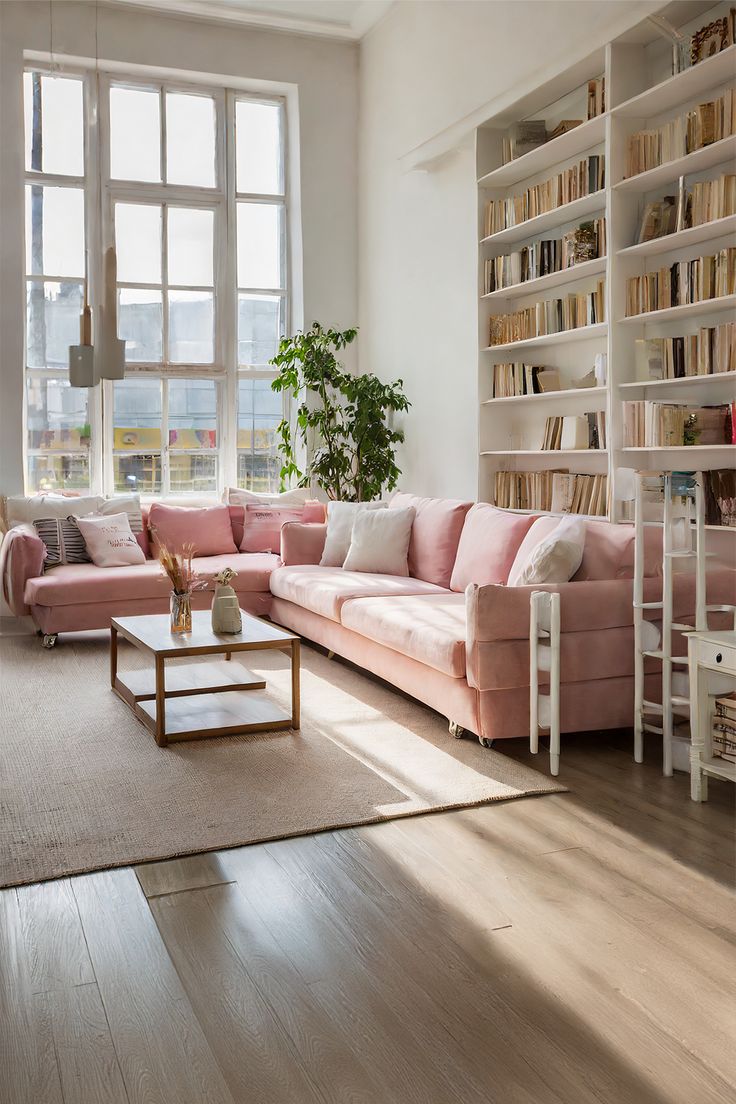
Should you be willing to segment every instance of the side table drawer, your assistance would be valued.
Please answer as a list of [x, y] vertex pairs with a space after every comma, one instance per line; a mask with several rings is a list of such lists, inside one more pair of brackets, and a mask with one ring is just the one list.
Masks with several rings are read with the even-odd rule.
[[699, 664], [712, 670], [719, 670], [736, 675], [736, 650], [729, 646], [720, 647], [707, 641], [700, 641], [697, 650]]

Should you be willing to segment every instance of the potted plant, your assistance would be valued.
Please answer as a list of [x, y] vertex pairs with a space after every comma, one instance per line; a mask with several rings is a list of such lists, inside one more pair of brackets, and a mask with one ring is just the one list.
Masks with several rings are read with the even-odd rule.
[[[401, 473], [396, 463], [395, 447], [404, 440], [404, 433], [390, 424], [391, 414], [409, 409], [410, 404], [404, 392], [402, 379], [386, 384], [372, 374], [352, 375], [338, 360], [335, 354], [355, 340], [357, 328], [340, 331], [324, 328], [316, 321], [309, 330], [281, 340], [278, 352], [270, 363], [280, 370], [272, 385], [273, 390], [290, 394], [297, 402], [294, 424], [288, 419], [283, 419], [277, 428], [284, 462], [280, 473], [282, 487], [292, 480], [298, 487], [308, 487], [315, 481], [330, 499], [345, 501], [370, 501], [395, 488]], [[296, 460], [299, 448], [308, 457], [303, 471]]]

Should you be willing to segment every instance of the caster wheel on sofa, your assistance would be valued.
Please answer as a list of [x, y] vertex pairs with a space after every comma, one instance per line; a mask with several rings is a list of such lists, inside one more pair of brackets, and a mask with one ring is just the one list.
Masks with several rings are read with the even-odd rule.
[[479, 742], [483, 748], [492, 748], [493, 744], [493, 740], [479, 736]]
[[57, 642], [58, 638], [58, 634], [42, 634], [42, 645], [46, 650], [54, 648]]
[[464, 735], [464, 728], [460, 726], [455, 722], [449, 721], [449, 734], [455, 739], [462, 739]]

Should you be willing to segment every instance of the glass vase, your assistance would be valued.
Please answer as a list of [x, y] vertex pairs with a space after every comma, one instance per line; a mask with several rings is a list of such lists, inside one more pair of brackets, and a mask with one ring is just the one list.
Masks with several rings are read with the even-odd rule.
[[189, 591], [179, 593], [172, 590], [170, 597], [170, 607], [171, 629], [171, 633], [180, 633], [191, 632], [192, 624], [191, 592]]

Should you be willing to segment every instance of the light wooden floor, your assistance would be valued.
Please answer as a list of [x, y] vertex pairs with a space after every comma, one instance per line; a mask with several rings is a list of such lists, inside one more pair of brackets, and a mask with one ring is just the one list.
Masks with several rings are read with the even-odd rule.
[[662, 780], [653, 747], [646, 767], [633, 766], [627, 740], [565, 739], [562, 779], [573, 792], [411, 819], [6, 891], [0, 894], [0, 1100], [5, 1104], [537, 1104], [725, 1104], [736, 1099], [733, 789], [712, 781], [709, 805], [690, 804], [685, 776]]

